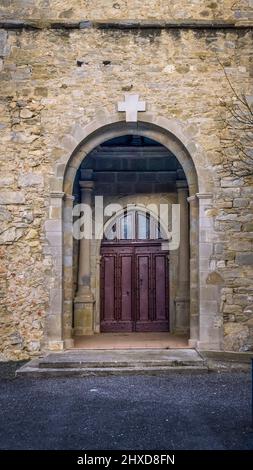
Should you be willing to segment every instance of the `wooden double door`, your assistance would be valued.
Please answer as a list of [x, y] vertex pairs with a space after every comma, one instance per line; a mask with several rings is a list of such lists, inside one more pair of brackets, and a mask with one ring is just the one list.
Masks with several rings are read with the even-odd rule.
[[126, 243], [122, 242], [112, 243], [103, 241], [101, 247], [101, 332], [121, 332], [169, 331], [169, 305], [168, 252], [161, 250], [161, 243], [153, 242], [138, 242]]

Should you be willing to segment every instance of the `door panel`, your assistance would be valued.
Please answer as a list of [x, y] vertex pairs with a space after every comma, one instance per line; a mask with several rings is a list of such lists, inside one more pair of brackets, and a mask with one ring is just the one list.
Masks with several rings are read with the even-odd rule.
[[137, 282], [137, 310], [136, 321], [145, 322], [149, 321], [150, 305], [149, 292], [150, 284], [149, 286], [150, 280], [150, 255], [136, 255], [137, 267], [137, 277], [136, 275]]
[[133, 260], [133, 255], [120, 255], [119, 260], [120, 258], [119, 284], [120, 297], [119, 298], [120, 304], [119, 315], [118, 319], [123, 321], [127, 321], [132, 322], [132, 307], [133, 309], [132, 300], [133, 296], [132, 283], [133, 283], [132, 278], [133, 266], [132, 268]]
[[153, 259], [154, 281], [154, 300], [155, 306], [154, 310], [155, 314], [155, 320], [159, 321], [160, 320], [165, 320], [168, 318], [167, 311], [168, 302], [167, 301], [167, 268], [166, 270], [167, 257], [163, 255], [154, 255]]
[[169, 331], [169, 317], [168, 313], [169, 299], [168, 292], [169, 288], [168, 271], [168, 253], [161, 250], [160, 244], [149, 243], [145, 242], [143, 244], [137, 243], [125, 244], [109, 243], [101, 246], [101, 331]]
[[104, 272], [102, 285], [103, 291], [103, 306], [106, 306], [107, 309], [103, 308], [102, 319], [104, 321], [111, 321], [116, 320], [116, 316], [117, 312], [115, 299], [116, 287], [116, 255], [106, 255], [103, 259], [103, 270]]
[[[101, 332], [133, 331], [133, 293], [132, 289], [133, 257], [133, 247], [127, 245], [119, 247], [112, 244], [101, 248]], [[112, 266], [111, 257], [115, 260]], [[112, 277], [111, 269], [115, 270]]]

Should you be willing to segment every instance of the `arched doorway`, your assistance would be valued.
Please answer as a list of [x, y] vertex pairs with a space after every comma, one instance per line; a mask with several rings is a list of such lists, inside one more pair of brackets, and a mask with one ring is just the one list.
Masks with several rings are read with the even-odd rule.
[[169, 331], [169, 252], [163, 248], [166, 241], [166, 234], [163, 235], [159, 221], [147, 211], [136, 208], [129, 210], [125, 210], [114, 218], [107, 227], [101, 245], [100, 296], [100, 332], [142, 332]]
[[[220, 286], [211, 283], [209, 275], [212, 271], [212, 265], [208, 265], [208, 258], [213, 248], [212, 238], [214, 234], [213, 220], [208, 211], [212, 206], [212, 192], [213, 184], [211, 168], [201, 164], [203, 160], [203, 152], [200, 144], [196, 145], [194, 134], [188, 125], [173, 119], [168, 119], [153, 113], [146, 113], [142, 115], [142, 120], [135, 123], [126, 123], [122, 115], [105, 112], [88, 125], [83, 127], [78, 124], [74, 125], [69, 135], [64, 137], [64, 147], [61, 158], [55, 163], [55, 174], [50, 181], [50, 194], [49, 217], [45, 224], [45, 236], [49, 244], [49, 251], [52, 261], [52, 282], [49, 289], [50, 293], [48, 314], [46, 320], [46, 333], [45, 340], [48, 350], [59, 350], [73, 346], [73, 299], [76, 287], [73, 269], [75, 262], [75, 253], [72, 230], [73, 189], [79, 167], [90, 152], [103, 143], [113, 138], [125, 135], [138, 135], [150, 138], [163, 145], [174, 154], [182, 167], [186, 176], [189, 194], [190, 242], [190, 337], [189, 344], [193, 347], [198, 347], [204, 349], [222, 349], [223, 331], [221, 314], [219, 309], [220, 295]], [[95, 303], [97, 307], [95, 312], [93, 325], [94, 331], [99, 332], [100, 326], [100, 289], [96, 287]], [[100, 262], [96, 262], [96, 279], [100, 269]], [[201, 270], [201, 281], [199, 274]]]

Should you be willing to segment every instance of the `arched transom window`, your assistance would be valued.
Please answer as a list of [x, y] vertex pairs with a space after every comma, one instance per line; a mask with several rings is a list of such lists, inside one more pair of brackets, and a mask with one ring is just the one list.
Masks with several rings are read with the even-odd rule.
[[105, 240], [111, 241], [116, 240], [157, 240], [166, 238], [162, 234], [162, 232], [159, 221], [153, 216], [148, 212], [143, 210], [133, 209], [135, 210], [125, 211], [115, 219], [113, 221], [105, 230]]

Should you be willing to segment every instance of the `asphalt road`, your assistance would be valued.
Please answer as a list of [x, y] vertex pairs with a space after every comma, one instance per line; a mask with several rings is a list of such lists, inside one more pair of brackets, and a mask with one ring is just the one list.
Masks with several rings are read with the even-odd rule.
[[57, 379], [13, 379], [14, 365], [0, 364], [0, 372], [2, 377], [0, 381], [0, 449], [103, 449], [169, 450], [184, 449], [253, 449], [253, 431], [251, 427], [251, 376], [246, 373], [212, 373], [207, 375], [185, 376], [174, 374], [167, 377], [151, 376], [109, 377]]

